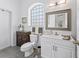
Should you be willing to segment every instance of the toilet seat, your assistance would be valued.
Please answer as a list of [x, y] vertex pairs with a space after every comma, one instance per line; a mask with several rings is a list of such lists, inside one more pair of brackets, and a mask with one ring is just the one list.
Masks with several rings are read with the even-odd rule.
[[23, 44], [21, 47], [21, 51], [26, 51], [32, 48], [33, 46], [31, 42], [30, 42]]

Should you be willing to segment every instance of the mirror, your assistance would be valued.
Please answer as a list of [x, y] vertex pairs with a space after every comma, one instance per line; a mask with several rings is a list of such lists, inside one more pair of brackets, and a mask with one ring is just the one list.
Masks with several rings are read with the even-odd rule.
[[50, 12], [46, 13], [46, 29], [59, 30], [71, 30], [71, 10], [69, 9], [65, 10], [61, 10], [61, 11]]

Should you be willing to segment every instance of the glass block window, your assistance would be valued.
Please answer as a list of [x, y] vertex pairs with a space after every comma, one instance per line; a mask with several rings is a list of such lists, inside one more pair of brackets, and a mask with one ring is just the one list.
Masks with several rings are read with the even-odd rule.
[[39, 27], [43, 27], [44, 25], [44, 9], [42, 5], [38, 5], [34, 6], [31, 10], [31, 21], [32, 27], [38, 26]]

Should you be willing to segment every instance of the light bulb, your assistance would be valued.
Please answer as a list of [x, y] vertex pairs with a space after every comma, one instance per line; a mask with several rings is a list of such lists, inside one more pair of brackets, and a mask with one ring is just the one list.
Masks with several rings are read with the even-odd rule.
[[50, 6], [55, 6], [57, 4], [53, 3], [51, 3], [47, 6], [52, 7]]
[[65, 0], [61, 0], [56, 3], [58, 4], [63, 4], [67, 1]]

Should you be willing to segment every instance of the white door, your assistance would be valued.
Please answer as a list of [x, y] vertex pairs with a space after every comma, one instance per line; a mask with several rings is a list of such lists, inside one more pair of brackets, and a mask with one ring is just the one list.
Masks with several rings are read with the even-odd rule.
[[1, 11], [0, 9], [0, 49], [2, 49], [10, 46], [10, 16], [9, 12], [5, 11]]
[[55, 44], [54, 48], [55, 54], [55, 58], [72, 58], [72, 50], [64, 46], [58, 45]]

